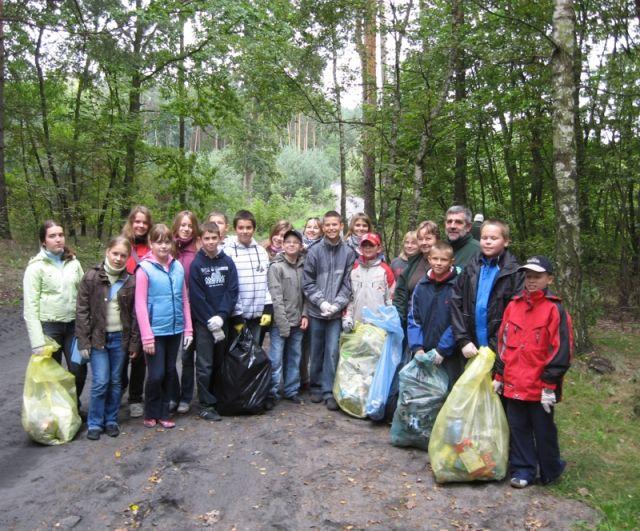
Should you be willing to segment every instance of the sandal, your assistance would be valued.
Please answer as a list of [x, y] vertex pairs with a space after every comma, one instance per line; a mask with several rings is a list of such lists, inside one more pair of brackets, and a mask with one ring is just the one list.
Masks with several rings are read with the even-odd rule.
[[150, 418], [152, 419], [144, 419], [143, 423], [145, 427], [150, 428], [154, 428], [157, 424], [157, 423], [156, 419]]
[[174, 421], [170, 420], [162, 420], [162, 419], [158, 421], [161, 426], [166, 429], [174, 428], [176, 424], [175, 423]]

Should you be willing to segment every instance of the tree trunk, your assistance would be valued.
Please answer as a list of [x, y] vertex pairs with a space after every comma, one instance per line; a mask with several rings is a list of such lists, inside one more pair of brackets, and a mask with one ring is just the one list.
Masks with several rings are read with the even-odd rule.
[[589, 345], [587, 325], [582, 298], [582, 281], [580, 235], [580, 221], [577, 190], [575, 126], [574, 114], [576, 110], [574, 102], [575, 81], [574, 72], [575, 16], [572, 0], [554, 0], [553, 25], [552, 37], [555, 45], [551, 60], [553, 75], [554, 91], [553, 133], [556, 224], [556, 240], [555, 245], [557, 264], [556, 278], [566, 305], [573, 317], [577, 350], [585, 351]]
[[[179, 170], [181, 174], [180, 178], [183, 182], [184, 186], [180, 187], [179, 197], [181, 208], [186, 207], [187, 201], [187, 184], [186, 177], [183, 173], [186, 169], [185, 159], [186, 155], [185, 150], [185, 139], [186, 135], [185, 118], [182, 109], [179, 116], [179, 135], [178, 144], [180, 161]], [[185, 97], [185, 83], [184, 60], [181, 60], [178, 65], [178, 86], [179, 96], [181, 100]], [[184, 31], [185, 24], [181, 17], [180, 21], [179, 52], [181, 57], [184, 53], [184, 46], [185, 42]], [[181, 101], [181, 109], [183, 105]]]
[[4, 21], [4, 11], [3, 0], [0, 0], [0, 239], [11, 239], [11, 235], [8, 211], [8, 200], [5, 177], [5, 168], [4, 164], [5, 160], [4, 125], [5, 108], [4, 95], [5, 71]]
[[339, 161], [340, 183], [340, 206], [342, 219], [346, 221], [346, 197], [347, 193], [346, 184], [346, 159], [345, 138], [344, 125], [342, 117], [341, 92], [341, 87], [338, 81], [337, 72], [337, 66], [338, 58], [337, 53], [338, 45], [337, 38], [334, 31], [332, 42], [332, 70], [334, 86], [336, 106], [336, 111], [338, 122], [339, 144]]
[[455, 52], [454, 79], [456, 111], [455, 156], [454, 197], [454, 204], [467, 205], [467, 160], [466, 121], [466, 113], [461, 112], [462, 108], [466, 101], [466, 76], [464, 46], [462, 45], [464, 18], [463, 0], [453, 0], [452, 6], [453, 16], [453, 30], [455, 38]]

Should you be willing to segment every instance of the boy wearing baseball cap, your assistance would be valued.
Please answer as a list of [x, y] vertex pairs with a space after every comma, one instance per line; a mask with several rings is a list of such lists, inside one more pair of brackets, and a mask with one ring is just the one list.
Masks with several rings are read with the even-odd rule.
[[498, 357], [494, 382], [494, 389], [505, 396], [507, 418], [511, 431], [510, 450], [511, 487], [522, 488], [534, 483], [539, 469], [541, 484], [548, 484], [558, 479], [564, 470], [567, 463], [560, 458], [557, 430], [554, 420], [554, 405], [561, 400], [562, 382], [564, 375], [569, 368], [573, 349], [573, 334], [570, 316], [563, 307], [559, 298], [552, 294], [548, 288], [553, 283], [553, 266], [545, 256], [532, 256], [518, 269], [525, 272], [525, 289], [509, 303], [506, 308], [498, 335]]
[[389, 265], [382, 260], [381, 249], [381, 240], [379, 235], [375, 233], [367, 233], [361, 237], [359, 248], [359, 255], [350, 274], [352, 291], [350, 301], [346, 308], [342, 320], [342, 328], [344, 332], [351, 332], [356, 322], [362, 322], [362, 311], [365, 306], [373, 310], [383, 305], [390, 305], [395, 281], [395, 277]]

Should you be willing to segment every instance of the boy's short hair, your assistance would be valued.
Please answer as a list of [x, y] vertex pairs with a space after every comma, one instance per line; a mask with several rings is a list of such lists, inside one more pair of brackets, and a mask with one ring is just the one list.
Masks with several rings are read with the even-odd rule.
[[220, 232], [219, 227], [215, 222], [205, 221], [207, 222], [202, 223], [199, 228], [201, 236], [206, 232], [208, 232], [217, 235], [218, 237], [220, 236]]
[[324, 223], [327, 218], [338, 218], [342, 223], [342, 219], [341, 216], [338, 212], [334, 210], [331, 210], [326, 212], [323, 216], [322, 222]]
[[497, 226], [500, 230], [504, 239], [511, 242], [510, 235], [510, 230], [509, 226], [505, 221], [498, 219], [491, 218], [486, 220], [482, 224], [480, 228], [480, 234], [482, 234], [482, 231], [486, 226], [491, 225]]
[[223, 218], [226, 225], [228, 225], [229, 222], [228, 217], [225, 212], [215, 210], [210, 212], [209, 213], [206, 217], [207, 220], [210, 220], [211, 217], [219, 217]]
[[454, 251], [452, 246], [448, 243], [439, 239], [428, 251], [428, 256], [432, 256], [431, 255], [433, 251], [438, 251], [447, 253], [450, 259], [454, 259]]
[[251, 221], [253, 228], [255, 229], [257, 224], [256, 219], [253, 213], [247, 210], [240, 210], [236, 212], [233, 221], [233, 226], [234, 230], [237, 226], [237, 223], [241, 220], [247, 220]]

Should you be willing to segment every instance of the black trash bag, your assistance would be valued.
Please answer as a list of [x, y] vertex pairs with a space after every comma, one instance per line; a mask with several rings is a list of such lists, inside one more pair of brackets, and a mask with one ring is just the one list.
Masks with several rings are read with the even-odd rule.
[[244, 327], [240, 334], [235, 337], [220, 366], [220, 370], [214, 375], [214, 387], [217, 400], [216, 409], [220, 415], [236, 415], [261, 413], [264, 409], [264, 403], [268, 395], [271, 384], [271, 365], [267, 355], [261, 347], [255, 345], [252, 334], [248, 328]]

